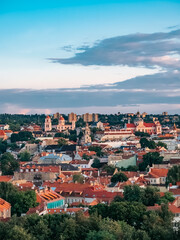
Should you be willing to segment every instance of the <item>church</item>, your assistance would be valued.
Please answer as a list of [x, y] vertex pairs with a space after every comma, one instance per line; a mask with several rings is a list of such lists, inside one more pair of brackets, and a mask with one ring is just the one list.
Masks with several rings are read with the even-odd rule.
[[60, 132], [67, 130], [75, 130], [75, 121], [71, 121], [73, 122], [71, 124], [67, 124], [66, 125], [65, 120], [61, 115], [60, 117], [57, 125], [52, 125], [52, 122], [50, 116], [47, 116], [45, 120], [45, 123], [44, 128], [45, 132], [53, 131], [51, 130], [54, 129]]
[[133, 133], [136, 132], [143, 132], [147, 133], [151, 135], [152, 134], [157, 134], [155, 135], [162, 134], [162, 129], [161, 125], [159, 121], [155, 121], [152, 123], [148, 123], [144, 122], [142, 118], [136, 118], [134, 122], [135, 123], [127, 123], [125, 126], [125, 127], [127, 130], [131, 130]]

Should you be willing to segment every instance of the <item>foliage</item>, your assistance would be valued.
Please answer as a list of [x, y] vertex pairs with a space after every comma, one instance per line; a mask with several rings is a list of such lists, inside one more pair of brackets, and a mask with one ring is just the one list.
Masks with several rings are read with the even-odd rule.
[[101, 157], [105, 154], [102, 152], [102, 148], [99, 146], [90, 146], [89, 149], [89, 151], [95, 151], [97, 156], [100, 157]]
[[94, 158], [93, 165], [92, 163], [91, 167], [96, 168], [100, 168], [101, 166], [100, 160], [98, 158]]
[[13, 175], [14, 171], [18, 169], [19, 165], [18, 161], [9, 153], [4, 153], [0, 158], [0, 167], [3, 175]]
[[[172, 218], [165, 206], [160, 212], [147, 212], [144, 206], [140, 203], [132, 202], [134, 203], [122, 202], [120, 203], [113, 203], [109, 206], [105, 204], [100, 204], [91, 208], [93, 210], [88, 218], [79, 213], [74, 216], [70, 216], [65, 214], [47, 214], [43, 216], [39, 216], [35, 214], [21, 217], [20, 218], [14, 217], [8, 222], [0, 222], [0, 240], [20, 240], [25, 240], [23, 239], [32, 240], [36, 239], [39, 240], [47, 240], [52, 239], [57, 240], [61, 239], [66, 240], [100, 240], [155, 240], [177, 240], [178, 236], [173, 230], [171, 222]], [[102, 212], [107, 213], [101, 216]]]
[[127, 201], [134, 202], [132, 201], [140, 202], [147, 206], [152, 206], [160, 201], [159, 189], [155, 187], [149, 186], [148, 185], [145, 189], [141, 188], [137, 185], [128, 186], [125, 186], [124, 189], [124, 200]]
[[19, 216], [23, 213], [26, 213], [29, 209], [29, 208], [37, 206], [36, 201], [36, 195], [34, 191], [18, 191], [18, 189], [10, 183], [2, 182], [0, 182], [0, 197], [2, 198], [11, 204], [12, 208], [11, 210], [12, 212], [12, 216], [13, 214], [17, 214], [17, 216]]
[[31, 160], [31, 156], [29, 152], [28, 151], [24, 151], [20, 153], [18, 157], [20, 158], [20, 161], [25, 162], [27, 162]]
[[103, 166], [103, 170], [105, 170], [106, 171], [108, 175], [113, 175], [113, 174], [115, 170], [115, 166], [111, 165], [105, 165]]
[[158, 140], [157, 146], [166, 148], [167, 150], [167, 144], [163, 142], [159, 141]]
[[4, 141], [0, 140], [0, 154], [2, 154], [6, 152], [7, 146], [7, 141]]
[[77, 174], [73, 175], [73, 182], [77, 182], [82, 184], [84, 181], [84, 176], [81, 174]]
[[11, 142], [24, 141], [28, 141], [33, 139], [32, 133], [27, 131], [20, 131], [20, 132], [16, 134], [17, 133], [13, 133], [11, 136]]
[[163, 157], [161, 156], [160, 155], [158, 152], [150, 152], [146, 154], [143, 157], [143, 162], [139, 164], [139, 170], [141, 171], [145, 171], [147, 167], [148, 166], [152, 167], [152, 164], [161, 164], [163, 160]]
[[180, 181], [180, 165], [176, 166], [178, 165], [173, 166], [171, 169], [169, 169], [167, 176], [167, 184], [172, 183], [174, 186], [176, 183], [176, 182]]
[[123, 182], [128, 180], [127, 176], [123, 173], [121, 172], [114, 174], [111, 178], [111, 182], [115, 183], [119, 182]]
[[146, 147], [150, 149], [155, 149], [156, 148], [156, 144], [154, 141], [150, 140], [146, 139], [148, 138], [141, 138], [140, 140], [141, 148], [146, 148]]
[[144, 137], [150, 137], [150, 134], [144, 132], [136, 131], [135, 134], [135, 136]]
[[87, 161], [91, 159], [92, 157], [87, 155], [87, 154], [84, 153], [82, 157], [82, 159], [87, 160]]
[[165, 192], [164, 196], [159, 199], [159, 204], [165, 203], [163, 204], [168, 204], [168, 202], [172, 202], [176, 199], [172, 196], [174, 195], [170, 192]]
[[67, 141], [64, 139], [62, 138], [58, 140], [58, 143], [59, 147], [60, 147], [67, 144]]

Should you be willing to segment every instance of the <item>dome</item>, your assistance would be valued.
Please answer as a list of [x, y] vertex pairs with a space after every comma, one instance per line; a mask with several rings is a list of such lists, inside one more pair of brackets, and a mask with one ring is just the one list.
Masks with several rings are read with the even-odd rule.
[[64, 118], [62, 116], [58, 119], [60, 120], [64, 120]]

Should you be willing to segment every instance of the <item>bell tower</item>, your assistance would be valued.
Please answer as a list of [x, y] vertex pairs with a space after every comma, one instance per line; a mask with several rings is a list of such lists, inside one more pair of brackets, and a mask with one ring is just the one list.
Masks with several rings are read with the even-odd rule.
[[52, 125], [50, 116], [47, 116], [45, 120], [45, 127], [44, 125], [45, 132], [53, 130], [52, 129]]

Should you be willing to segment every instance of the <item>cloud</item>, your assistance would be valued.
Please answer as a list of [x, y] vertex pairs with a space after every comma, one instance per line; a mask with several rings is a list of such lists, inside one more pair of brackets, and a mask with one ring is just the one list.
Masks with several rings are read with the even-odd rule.
[[52, 112], [52, 110], [63, 109], [88, 109], [85, 111], [94, 107], [96, 109], [107, 109], [116, 108], [116, 106], [124, 106], [128, 107], [136, 105], [145, 105], [149, 106], [152, 105], [152, 113], [153, 111], [153, 105], [168, 105], [176, 106], [178, 109], [172, 108], [174, 112], [180, 113], [179, 105], [180, 101], [180, 75], [175, 72], [166, 72], [153, 75], [142, 76], [110, 85], [101, 85], [78, 88], [64, 89], [27, 90], [25, 89], [12, 89], [0, 90], [0, 100], [1, 104], [0, 111], [5, 112], [32, 113]]
[[119, 65], [124, 65], [136, 67], [140, 66], [144, 67], [153, 68], [156, 66], [167, 69], [180, 69], [180, 29], [168, 32], [161, 32], [149, 34], [145, 34], [139, 33], [121, 36], [105, 39], [101, 41], [96, 42], [93, 46], [85, 46], [80, 48], [81, 52], [77, 52], [73, 57], [62, 59], [64, 58], [50, 58], [48, 59], [56, 63], [67, 64], [78, 64], [86, 66], [93, 65], [102, 65], [106, 66]]

